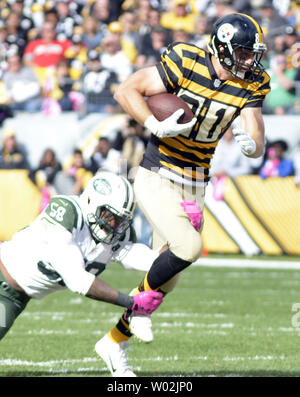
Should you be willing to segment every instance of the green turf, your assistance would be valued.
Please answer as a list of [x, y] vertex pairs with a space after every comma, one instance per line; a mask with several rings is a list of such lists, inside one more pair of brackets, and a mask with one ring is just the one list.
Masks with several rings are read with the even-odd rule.
[[[300, 302], [300, 271], [290, 270], [220, 268], [192, 266], [184, 271], [175, 290], [165, 298], [165, 302], [153, 316], [153, 326], [156, 339], [150, 344], [144, 344], [133, 338], [129, 354], [129, 361], [138, 376], [147, 377], [166, 376], [300, 376], [300, 355], [299, 348], [300, 322], [292, 325], [292, 316], [296, 314], [292, 309], [293, 304]], [[31, 301], [8, 334], [0, 343], [0, 376], [81, 376], [106, 377], [110, 375], [102, 361], [93, 350], [95, 344], [115, 323], [122, 311], [119, 307], [99, 302], [66, 291], [56, 293], [39, 301]], [[124, 292], [130, 291], [142, 278], [142, 273], [123, 270], [119, 265], [113, 264], [103, 273], [103, 279]]]

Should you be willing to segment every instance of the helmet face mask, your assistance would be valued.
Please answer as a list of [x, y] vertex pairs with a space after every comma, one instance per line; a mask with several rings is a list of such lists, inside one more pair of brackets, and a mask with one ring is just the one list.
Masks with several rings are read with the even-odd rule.
[[[260, 62], [263, 55], [264, 51], [252, 51], [244, 47], [238, 47], [234, 50], [233, 57], [234, 61], [234, 65], [230, 71], [235, 77], [240, 78], [248, 82], [252, 82], [256, 80], [260, 77], [264, 70], [264, 69]], [[245, 59], [249, 58], [249, 53], [252, 61], [250, 65], [245, 63]], [[238, 50], [241, 49], [241, 51]]]
[[135, 205], [134, 195], [132, 187], [128, 180], [121, 176], [105, 171], [97, 173], [90, 181], [81, 195], [80, 199], [85, 219], [92, 236], [97, 243], [113, 244], [120, 239], [132, 222]]
[[210, 51], [219, 61], [222, 66], [227, 70], [231, 72], [233, 76], [250, 83], [258, 80], [265, 70], [260, 62], [266, 48], [263, 42], [263, 34], [260, 27], [253, 18], [243, 14], [231, 14], [223, 17], [216, 21], [213, 27], [210, 43], [208, 47]]
[[120, 239], [120, 238], [131, 224], [132, 218], [131, 214], [125, 215], [117, 214], [114, 208], [113, 208], [108, 205], [100, 206], [96, 209], [96, 213], [91, 213], [87, 214], [87, 217], [90, 231], [94, 239], [99, 242], [110, 244], [112, 244]]

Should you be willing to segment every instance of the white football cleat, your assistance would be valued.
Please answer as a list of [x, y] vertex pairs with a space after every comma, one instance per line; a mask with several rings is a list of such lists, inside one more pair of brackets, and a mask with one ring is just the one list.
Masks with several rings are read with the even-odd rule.
[[130, 317], [129, 318], [129, 325], [131, 333], [133, 334], [140, 340], [147, 343], [152, 342], [154, 338], [152, 328], [152, 324], [151, 317], [149, 316], [141, 315], [133, 313], [132, 313]]
[[95, 349], [98, 355], [104, 360], [110, 371], [113, 377], [136, 377], [136, 376], [130, 367], [128, 363], [127, 356], [127, 350], [129, 346], [130, 342], [126, 341], [118, 343], [113, 342], [107, 334], [103, 338], [98, 341], [95, 346]]

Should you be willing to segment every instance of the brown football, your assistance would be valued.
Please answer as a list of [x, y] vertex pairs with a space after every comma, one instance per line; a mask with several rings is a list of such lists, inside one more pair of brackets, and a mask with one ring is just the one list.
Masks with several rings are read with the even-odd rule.
[[174, 113], [177, 109], [184, 108], [184, 114], [179, 118], [178, 123], [182, 124], [191, 121], [194, 115], [189, 107], [185, 101], [179, 97], [175, 95], [168, 93], [160, 93], [147, 98], [147, 103], [149, 108], [155, 117], [160, 121], [162, 121]]

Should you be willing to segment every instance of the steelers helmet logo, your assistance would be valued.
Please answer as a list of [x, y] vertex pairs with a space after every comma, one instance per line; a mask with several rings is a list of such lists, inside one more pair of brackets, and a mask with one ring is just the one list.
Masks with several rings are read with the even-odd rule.
[[220, 26], [217, 32], [217, 36], [220, 41], [225, 43], [230, 41], [233, 37], [235, 32], [235, 29], [232, 24], [226, 23]]

